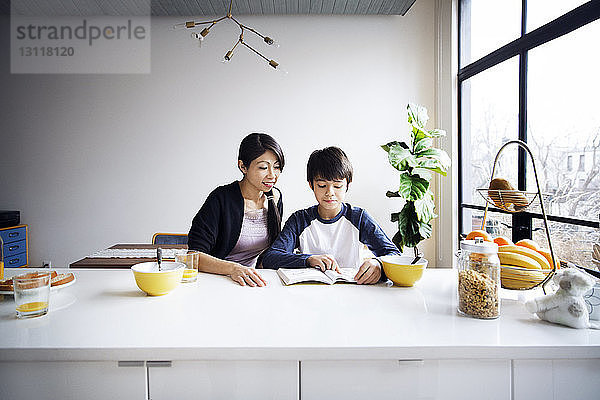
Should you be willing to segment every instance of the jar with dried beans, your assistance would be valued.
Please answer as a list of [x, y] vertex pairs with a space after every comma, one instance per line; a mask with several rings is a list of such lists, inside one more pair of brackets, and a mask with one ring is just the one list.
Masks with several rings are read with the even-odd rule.
[[499, 317], [500, 309], [499, 291], [500, 287], [500, 262], [498, 256], [498, 244], [491, 242], [485, 242], [480, 237], [473, 240], [465, 240], [460, 243], [460, 254], [458, 262], [458, 310], [461, 314], [482, 319], [492, 319]]

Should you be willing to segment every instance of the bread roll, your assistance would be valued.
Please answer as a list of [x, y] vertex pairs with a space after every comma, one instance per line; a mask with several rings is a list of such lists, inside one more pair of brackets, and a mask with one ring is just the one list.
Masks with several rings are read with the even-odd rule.
[[65, 274], [59, 274], [51, 280], [51, 286], [58, 286], [63, 285], [72, 281], [75, 279], [73, 274], [72, 273], [69, 273]]
[[490, 183], [488, 193], [489, 196], [495, 205], [499, 208], [507, 210], [518, 210], [528, 206], [529, 203], [525, 195], [521, 192], [515, 189], [508, 180], [501, 178], [494, 178]]

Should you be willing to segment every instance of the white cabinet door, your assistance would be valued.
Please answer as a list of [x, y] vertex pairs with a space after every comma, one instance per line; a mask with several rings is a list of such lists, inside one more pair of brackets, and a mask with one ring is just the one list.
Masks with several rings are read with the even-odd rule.
[[600, 359], [574, 359], [572, 360], [515, 360], [513, 365], [514, 371], [514, 400], [548, 399], [565, 400], [586, 400], [600, 398]]
[[301, 366], [301, 400], [326, 399], [435, 399], [441, 400], [446, 399], [499, 399], [506, 400], [510, 399], [510, 360], [447, 360], [405, 361], [392, 360], [388, 361], [364, 361], [302, 361]]
[[148, 367], [150, 400], [176, 399], [180, 400], [195, 399], [225, 399], [229, 400], [240, 399], [249, 400], [253, 399], [296, 400], [298, 393], [298, 362], [294, 361], [173, 361], [170, 367]]
[[0, 399], [20, 400], [43, 399], [79, 400], [84, 399], [97, 400], [116, 399], [146, 399], [146, 370], [142, 362], [137, 367], [118, 367], [117, 361], [85, 362], [0, 362]]

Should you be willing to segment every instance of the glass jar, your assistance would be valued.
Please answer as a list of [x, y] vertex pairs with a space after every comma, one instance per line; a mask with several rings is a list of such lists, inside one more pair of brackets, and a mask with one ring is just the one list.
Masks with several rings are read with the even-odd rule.
[[499, 293], [500, 285], [500, 262], [498, 256], [498, 244], [491, 242], [485, 242], [480, 237], [473, 240], [465, 240], [460, 242], [460, 253], [458, 261], [458, 310], [461, 314], [482, 319], [493, 319], [499, 317], [500, 307]]

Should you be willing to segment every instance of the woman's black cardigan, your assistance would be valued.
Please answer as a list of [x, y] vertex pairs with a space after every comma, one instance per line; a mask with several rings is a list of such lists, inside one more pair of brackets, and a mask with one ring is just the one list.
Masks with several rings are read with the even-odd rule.
[[[188, 236], [188, 249], [198, 250], [218, 258], [224, 259], [236, 245], [240, 235], [244, 213], [244, 200], [237, 180], [229, 184], [218, 187], [210, 193], [205, 202], [194, 218]], [[277, 207], [281, 216], [283, 211], [282, 195], [280, 192]]]

